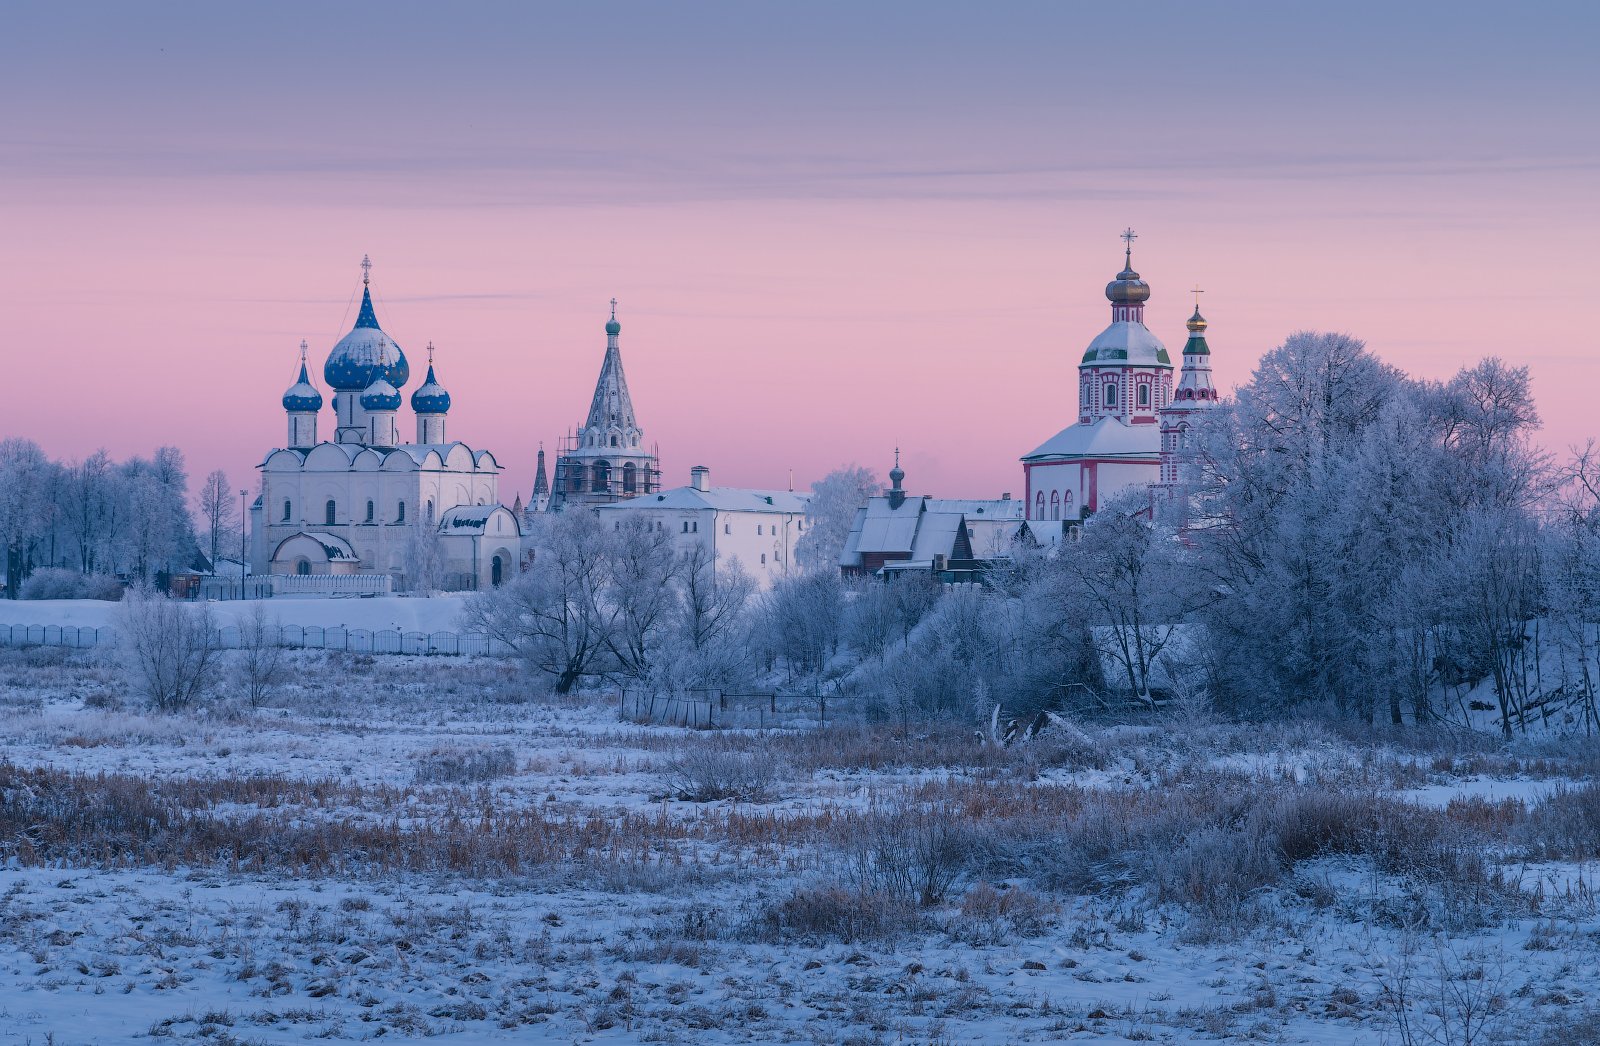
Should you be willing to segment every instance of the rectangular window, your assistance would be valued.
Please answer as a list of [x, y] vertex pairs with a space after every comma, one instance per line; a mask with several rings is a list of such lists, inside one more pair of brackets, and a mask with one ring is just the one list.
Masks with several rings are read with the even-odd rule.
[[731, 535], [731, 524], [725, 523], [724, 528], [724, 533]]

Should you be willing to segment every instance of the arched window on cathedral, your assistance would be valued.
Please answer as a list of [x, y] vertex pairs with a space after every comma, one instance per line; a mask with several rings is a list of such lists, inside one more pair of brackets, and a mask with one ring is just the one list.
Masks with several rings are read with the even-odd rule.
[[433, 499], [429, 499], [426, 503], [426, 520], [431, 525], [435, 520], [435, 509]]
[[288, 523], [291, 519], [291, 501], [287, 499], [283, 503], [283, 508], [282, 521]]
[[1117, 404], [1117, 396], [1115, 383], [1107, 383], [1104, 387], [1104, 405], [1108, 408], [1114, 408]]
[[608, 493], [610, 488], [610, 465], [606, 460], [596, 461], [593, 467], [592, 488], [595, 493]]
[[610, 446], [613, 448], [617, 448], [619, 444], [618, 435], [612, 434], [610, 438]]
[[623, 478], [622, 483], [624, 493], [631, 494], [636, 493], [637, 489], [637, 468], [634, 463], [630, 462], [623, 465]]
[[367, 500], [366, 506], [365, 522], [369, 524], [374, 522], [375, 512], [375, 503], [371, 500]]
[[1052, 490], [1050, 498], [1050, 517], [1053, 521], [1061, 519], [1060, 512], [1060, 503], [1059, 492]]
[[336, 524], [336, 501], [329, 499], [325, 505], [325, 525], [332, 526]]
[[1034, 518], [1042, 521], [1045, 517], [1044, 513], [1045, 497], [1044, 493], [1041, 491], [1036, 494], [1036, 506]]
[[398, 509], [396, 523], [404, 523], [406, 518], [406, 504], [404, 500], [398, 502]]
[[1147, 408], [1150, 404], [1150, 387], [1148, 383], [1140, 383], [1138, 386], [1138, 406], [1141, 408]]

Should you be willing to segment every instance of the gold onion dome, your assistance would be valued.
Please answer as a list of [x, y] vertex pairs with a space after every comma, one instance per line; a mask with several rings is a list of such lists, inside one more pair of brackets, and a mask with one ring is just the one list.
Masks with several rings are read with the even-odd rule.
[[1116, 279], [1107, 285], [1105, 293], [1108, 300], [1115, 304], [1142, 303], [1148, 300], [1150, 293], [1149, 285], [1142, 280], [1138, 272], [1131, 268], [1131, 248], [1125, 256], [1125, 268], [1117, 274]]
[[1186, 329], [1193, 333], [1202, 333], [1208, 328], [1208, 323], [1201, 314], [1197, 306], [1193, 314], [1186, 323]]

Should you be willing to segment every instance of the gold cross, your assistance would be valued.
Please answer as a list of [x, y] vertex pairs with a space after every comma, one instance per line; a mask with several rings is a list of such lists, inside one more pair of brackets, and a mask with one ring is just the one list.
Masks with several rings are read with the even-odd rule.
[[1196, 311], [1198, 311], [1199, 299], [1199, 295], [1205, 292], [1197, 285], [1192, 289], [1191, 293], [1195, 296], [1195, 305]]
[[1139, 237], [1130, 226], [1120, 236], [1124, 240], [1128, 250], [1131, 251], [1131, 243]]
[[364, 272], [363, 281], [364, 285], [370, 285], [370, 270], [372, 266], [369, 256], [364, 255], [361, 265]]

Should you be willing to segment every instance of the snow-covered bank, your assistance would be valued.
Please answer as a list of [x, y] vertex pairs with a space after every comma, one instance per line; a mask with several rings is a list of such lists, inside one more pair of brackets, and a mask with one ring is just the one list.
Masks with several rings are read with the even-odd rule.
[[[436, 632], [458, 630], [462, 595], [451, 594], [425, 598], [386, 596], [366, 598], [309, 598], [279, 597], [258, 602], [282, 625], [341, 627], [353, 629]], [[0, 600], [0, 624], [94, 627], [115, 626], [119, 603], [96, 600]], [[223, 601], [209, 603], [221, 626], [236, 624], [242, 615], [252, 612], [258, 601]]]

